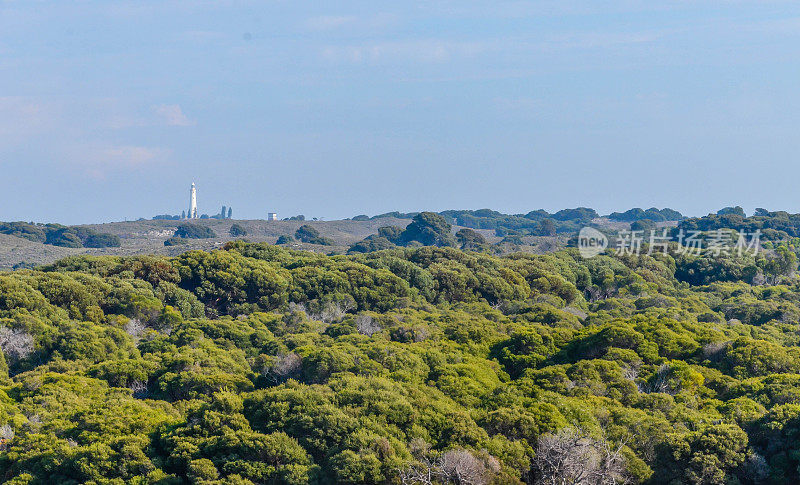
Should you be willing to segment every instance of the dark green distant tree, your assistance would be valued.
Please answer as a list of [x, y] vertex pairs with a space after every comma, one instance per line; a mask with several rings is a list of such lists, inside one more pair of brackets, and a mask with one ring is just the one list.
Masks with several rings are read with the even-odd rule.
[[229, 207], [227, 213], [227, 218], [230, 219], [232, 218], [232, 208]]
[[556, 223], [551, 219], [547, 218], [543, 219], [539, 222], [539, 231], [540, 235], [545, 236], [555, 236], [557, 232], [557, 228]]
[[793, 275], [797, 268], [797, 256], [785, 246], [780, 246], [775, 249], [774, 254], [760, 260], [759, 265], [768, 277], [770, 282], [774, 284], [783, 276], [787, 277]]
[[599, 216], [594, 209], [583, 207], [573, 209], [564, 209], [559, 211], [552, 215], [553, 219], [561, 221], [572, 220], [576, 220], [584, 222], [587, 222]]
[[295, 239], [290, 235], [282, 235], [280, 236], [279, 236], [276, 242], [277, 245], [281, 245], [288, 244], [295, 242]]
[[227, 209], [225, 205], [223, 205], [221, 209], [220, 215], [219, 218], [221, 219], [225, 219], [227, 216]]
[[302, 225], [296, 230], [295, 235], [296, 238], [303, 242], [309, 242], [314, 239], [320, 237], [319, 231], [315, 228], [309, 225]]
[[657, 226], [655, 222], [649, 219], [643, 219], [635, 221], [631, 224], [631, 230], [636, 231], [641, 231], [645, 233], [645, 236], [649, 236], [650, 231], [655, 230]]
[[164, 246], [174, 246], [183, 245], [187, 243], [187, 240], [183, 238], [179, 237], [172, 237], [164, 241]]
[[399, 240], [398, 239], [403, 232], [404, 228], [397, 226], [383, 226], [378, 229], [378, 236], [383, 237], [392, 242], [395, 243]]
[[246, 230], [241, 224], [235, 223], [230, 227], [229, 231], [229, 235], [233, 237], [239, 237], [247, 235], [247, 231]]
[[734, 207], [726, 207], [717, 211], [717, 215], [723, 216], [724, 215], [738, 215], [745, 219], [746, 215], [744, 209], [740, 206], [736, 206]]
[[46, 244], [57, 246], [75, 248], [79, 248], [83, 246], [81, 239], [75, 231], [68, 227], [60, 226], [52, 229], [47, 232], [46, 240]]
[[365, 239], [350, 246], [347, 253], [365, 253], [394, 248], [396, 246], [385, 237], [377, 236], [373, 235]]
[[311, 244], [326, 245], [334, 245], [334, 243], [331, 239], [321, 236], [317, 229], [309, 225], [302, 225], [295, 233], [295, 237], [300, 241]]
[[216, 237], [216, 233], [210, 228], [204, 225], [188, 223], [180, 224], [174, 233], [174, 237], [192, 239], [199, 239], [212, 238]]
[[486, 241], [482, 235], [476, 231], [468, 228], [463, 228], [456, 233], [456, 238], [461, 248], [465, 250], [479, 250], [485, 247]]
[[84, 247], [91, 248], [121, 247], [121, 241], [118, 235], [104, 233], [98, 233], [96, 234], [90, 234], [84, 243]]
[[183, 210], [181, 215], [181, 219], [185, 219], [186, 217], [186, 212], [187, 211]]
[[405, 245], [415, 241], [428, 246], [456, 246], [456, 241], [451, 232], [451, 225], [439, 214], [432, 212], [421, 212], [412, 218], [412, 222], [398, 238], [399, 243]]

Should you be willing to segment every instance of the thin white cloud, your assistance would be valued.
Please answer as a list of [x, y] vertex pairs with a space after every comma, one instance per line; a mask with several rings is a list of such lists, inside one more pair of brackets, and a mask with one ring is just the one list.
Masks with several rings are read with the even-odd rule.
[[9, 136], [25, 136], [42, 132], [50, 126], [56, 110], [54, 106], [34, 99], [12, 96], [10, 97], [0, 97], [0, 137]]
[[399, 18], [396, 14], [384, 13], [360, 16], [350, 15], [328, 15], [313, 17], [306, 19], [303, 25], [306, 30], [316, 32], [327, 32], [346, 29], [348, 34], [356, 32], [380, 32], [395, 25], [399, 22]]
[[72, 147], [66, 155], [66, 161], [75, 164], [76, 168], [83, 171], [88, 176], [98, 180], [104, 180], [110, 175], [115, 173], [137, 171], [151, 168], [156, 165], [160, 165], [168, 162], [171, 150], [163, 148], [131, 145], [113, 145], [91, 144], [89, 145]]
[[100, 149], [97, 154], [97, 159], [105, 165], [117, 167], [137, 168], [164, 158], [168, 154], [168, 150], [139, 146], [112, 146], [106, 148]]
[[203, 30], [191, 30], [180, 33], [177, 38], [181, 40], [196, 43], [200, 43], [217, 42], [226, 38], [224, 33], [219, 31]]
[[192, 126], [196, 124], [196, 122], [185, 115], [179, 104], [174, 104], [170, 105], [159, 105], [153, 107], [153, 111], [159, 118], [161, 122], [169, 126]]
[[77, 144], [63, 148], [60, 152], [63, 162], [68, 163], [87, 174], [95, 178], [103, 178], [110, 173], [123, 171], [135, 171], [140, 170], [168, 162], [172, 151], [165, 148], [134, 145], [113, 144], [100, 142], [91, 142], [86, 144]]
[[362, 45], [340, 46], [327, 46], [322, 49], [321, 56], [327, 61], [333, 63], [373, 63], [388, 62], [400, 60], [413, 62], [436, 63], [444, 62], [454, 57], [471, 57], [486, 50], [487, 44], [480, 42], [455, 42], [433, 39], [426, 40], [393, 42], [381, 42]]
[[305, 27], [310, 30], [319, 31], [330, 30], [340, 28], [356, 22], [357, 17], [353, 16], [347, 16], [343, 15], [341, 16], [321, 16], [308, 19], [305, 23]]

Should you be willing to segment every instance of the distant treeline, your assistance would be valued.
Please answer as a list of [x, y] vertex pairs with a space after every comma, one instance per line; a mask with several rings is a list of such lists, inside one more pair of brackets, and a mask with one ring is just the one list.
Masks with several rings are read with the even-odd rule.
[[652, 208], [645, 210], [638, 208], [634, 208], [624, 212], [615, 212], [606, 217], [612, 220], [624, 222], [633, 222], [647, 219], [655, 222], [674, 221], [682, 220], [685, 217], [679, 212], [669, 208], [660, 209]]
[[120, 247], [120, 241], [118, 236], [106, 233], [100, 233], [88, 228], [77, 226], [65, 226], [58, 224], [41, 224], [20, 222], [0, 222], [0, 234], [6, 234], [26, 239], [32, 241], [62, 247], [78, 248], [85, 247], [89, 248]]
[[[600, 216], [594, 209], [583, 207], [565, 209], [552, 213], [541, 209], [522, 214], [506, 214], [489, 209], [469, 210], [449, 210], [437, 213], [443, 216], [452, 224], [475, 229], [493, 229], [499, 237], [519, 235], [552, 236], [561, 233], [575, 232], [592, 220]], [[683, 219], [683, 215], [679, 212], [668, 208], [662, 209], [652, 208], [648, 209], [634, 208], [622, 213], [616, 212], [606, 217], [613, 220], [623, 222], [631, 222], [648, 219], [655, 222], [676, 221]], [[365, 215], [354, 216], [352, 220], [360, 221], [392, 217], [404, 219], [414, 218], [419, 212], [403, 213], [395, 211], [370, 217]]]
[[752, 216], [748, 217], [740, 206], [723, 208], [716, 213], [697, 218], [690, 218], [683, 221], [678, 225], [678, 230], [691, 231], [710, 231], [720, 229], [731, 229], [751, 233], [761, 230], [761, 238], [774, 241], [800, 237], [800, 214], [793, 214], [783, 211], [771, 212], [762, 208], [757, 208]]
[[[349, 250], [350, 253], [364, 253], [394, 248], [395, 246], [412, 247], [427, 246], [450, 247], [457, 247], [465, 250], [486, 251], [493, 248], [481, 234], [469, 228], [461, 228], [454, 236], [451, 232], [452, 226], [443, 215], [432, 212], [422, 212], [413, 216], [411, 223], [404, 228], [397, 226], [384, 226], [379, 228], [378, 232], [351, 246]], [[499, 244], [509, 242], [520, 245], [522, 242], [519, 236], [506, 236]], [[554, 226], [550, 229], [555, 231]]]

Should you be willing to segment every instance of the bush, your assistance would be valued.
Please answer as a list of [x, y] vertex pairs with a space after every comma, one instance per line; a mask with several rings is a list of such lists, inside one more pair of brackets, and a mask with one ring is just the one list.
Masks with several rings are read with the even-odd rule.
[[366, 239], [349, 246], [348, 253], [365, 253], [394, 248], [396, 246], [385, 237], [375, 237], [371, 236]]
[[237, 237], [244, 236], [248, 235], [246, 230], [242, 225], [238, 223], [234, 223], [230, 228], [229, 231], [229, 235], [232, 237]]
[[451, 226], [442, 215], [431, 212], [423, 212], [413, 217], [412, 222], [398, 238], [399, 244], [408, 245], [412, 242], [417, 242], [427, 246], [456, 246], [456, 240], [451, 233]]
[[486, 242], [485, 238], [479, 232], [467, 228], [459, 230], [456, 234], [456, 237], [462, 249], [467, 250], [478, 250], [485, 246]]
[[334, 245], [335, 243], [331, 239], [321, 236], [317, 229], [309, 225], [302, 225], [295, 233], [295, 237], [301, 241], [309, 244], [328, 245]]
[[215, 232], [210, 228], [206, 226], [197, 224], [184, 223], [184, 224], [179, 225], [174, 234], [175, 237], [190, 239], [202, 239], [213, 238], [217, 236]]
[[121, 243], [120, 238], [116, 235], [104, 233], [99, 233], [97, 234], [93, 234], [89, 236], [84, 244], [85, 247], [90, 248], [121, 247]]
[[172, 246], [183, 245], [187, 243], [186, 239], [178, 237], [173, 237], [164, 241], [164, 246]]
[[279, 236], [276, 242], [276, 244], [281, 245], [294, 243], [295, 239], [290, 235], [283, 235]]

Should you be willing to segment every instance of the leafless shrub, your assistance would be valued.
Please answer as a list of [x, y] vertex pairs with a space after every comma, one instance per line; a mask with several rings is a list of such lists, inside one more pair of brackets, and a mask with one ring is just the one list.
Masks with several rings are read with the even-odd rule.
[[704, 357], [709, 358], [715, 356], [727, 346], [728, 342], [722, 341], [718, 341], [720, 342], [716, 342], [710, 343], [705, 345], [702, 350]]
[[0, 450], [5, 450], [9, 441], [13, 439], [15, 435], [13, 428], [7, 424], [0, 427]]
[[288, 306], [289, 313], [296, 313], [300, 312], [304, 313], [308, 315], [308, 310], [305, 304], [301, 303], [290, 302]]
[[450, 450], [434, 458], [430, 456], [429, 445], [411, 442], [410, 448], [417, 461], [400, 470], [400, 477], [402, 485], [431, 485], [435, 483], [450, 483], [462, 485], [486, 485], [491, 482], [500, 470], [500, 465], [498, 460], [490, 455], [480, 457], [472, 452], [462, 449]]
[[587, 313], [580, 309], [575, 307], [570, 306], [566, 306], [563, 310], [566, 312], [578, 317], [578, 319], [582, 321], [586, 319], [588, 315]]
[[40, 416], [37, 414], [32, 414], [30, 415], [26, 415], [27, 423], [25, 423], [25, 427], [30, 430], [37, 430], [40, 426], [42, 422]]
[[438, 475], [443, 482], [467, 485], [484, 485], [489, 483], [491, 479], [499, 470], [499, 465], [495, 460], [489, 464], [478, 458], [467, 450], [460, 449], [446, 452], [438, 459]]
[[555, 434], [544, 434], [538, 440], [534, 462], [535, 474], [535, 483], [542, 485], [613, 485], [629, 483], [630, 477], [626, 471], [626, 462], [622, 451], [624, 444], [615, 445], [604, 439], [593, 439], [580, 427], [564, 428]]
[[622, 368], [623, 374], [623, 378], [624, 378], [631, 381], [635, 381], [638, 376], [638, 368], [634, 366], [625, 366]]
[[25, 358], [33, 352], [34, 346], [34, 340], [31, 335], [19, 329], [13, 329], [6, 327], [0, 327], [0, 348], [11, 361], [16, 361]]
[[331, 302], [326, 304], [323, 309], [319, 316], [319, 320], [325, 323], [330, 323], [339, 321], [345, 316], [346, 312], [344, 308], [340, 304]]
[[424, 485], [433, 485], [435, 477], [434, 468], [432, 464], [424, 462], [418, 462], [410, 465], [399, 472], [402, 485], [415, 485], [419, 484]]
[[765, 483], [769, 477], [770, 470], [769, 465], [764, 457], [757, 453], [750, 453], [748, 456], [743, 465], [744, 472], [749, 481], [756, 484]]
[[355, 318], [355, 323], [357, 331], [362, 335], [371, 336], [381, 330], [379, 323], [372, 318], [372, 317], [368, 315], [363, 314], [359, 315]]
[[129, 389], [131, 389], [133, 397], [138, 398], [143, 398], [147, 397], [148, 393], [147, 383], [137, 380], [130, 383]]
[[299, 373], [302, 367], [302, 360], [300, 356], [294, 353], [285, 354], [276, 356], [272, 367], [269, 372], [280, 381], [287, 379], [290, 377]]
[[681, 389], [680, 385], [670, 377], [670, 367], [666, 364], [662, 364], [651, 379], [650, 382], [638, 382], [637, 385], [639, 392], [644, 393], [663, 393], [675, 396]]
[[133, 318], [126, 323], [123, 328], [128, 335], [135, 339], [139, 339], [144, 332], [145, 332], [147, 328], [145, 324], [139, 319]]
[[354, 298], [350, 295], [345, 295], [345, 297], [341, 299], [338, 303], [341, 309], [346, 313], [351, 311], [357, 308], [357, 304]]

